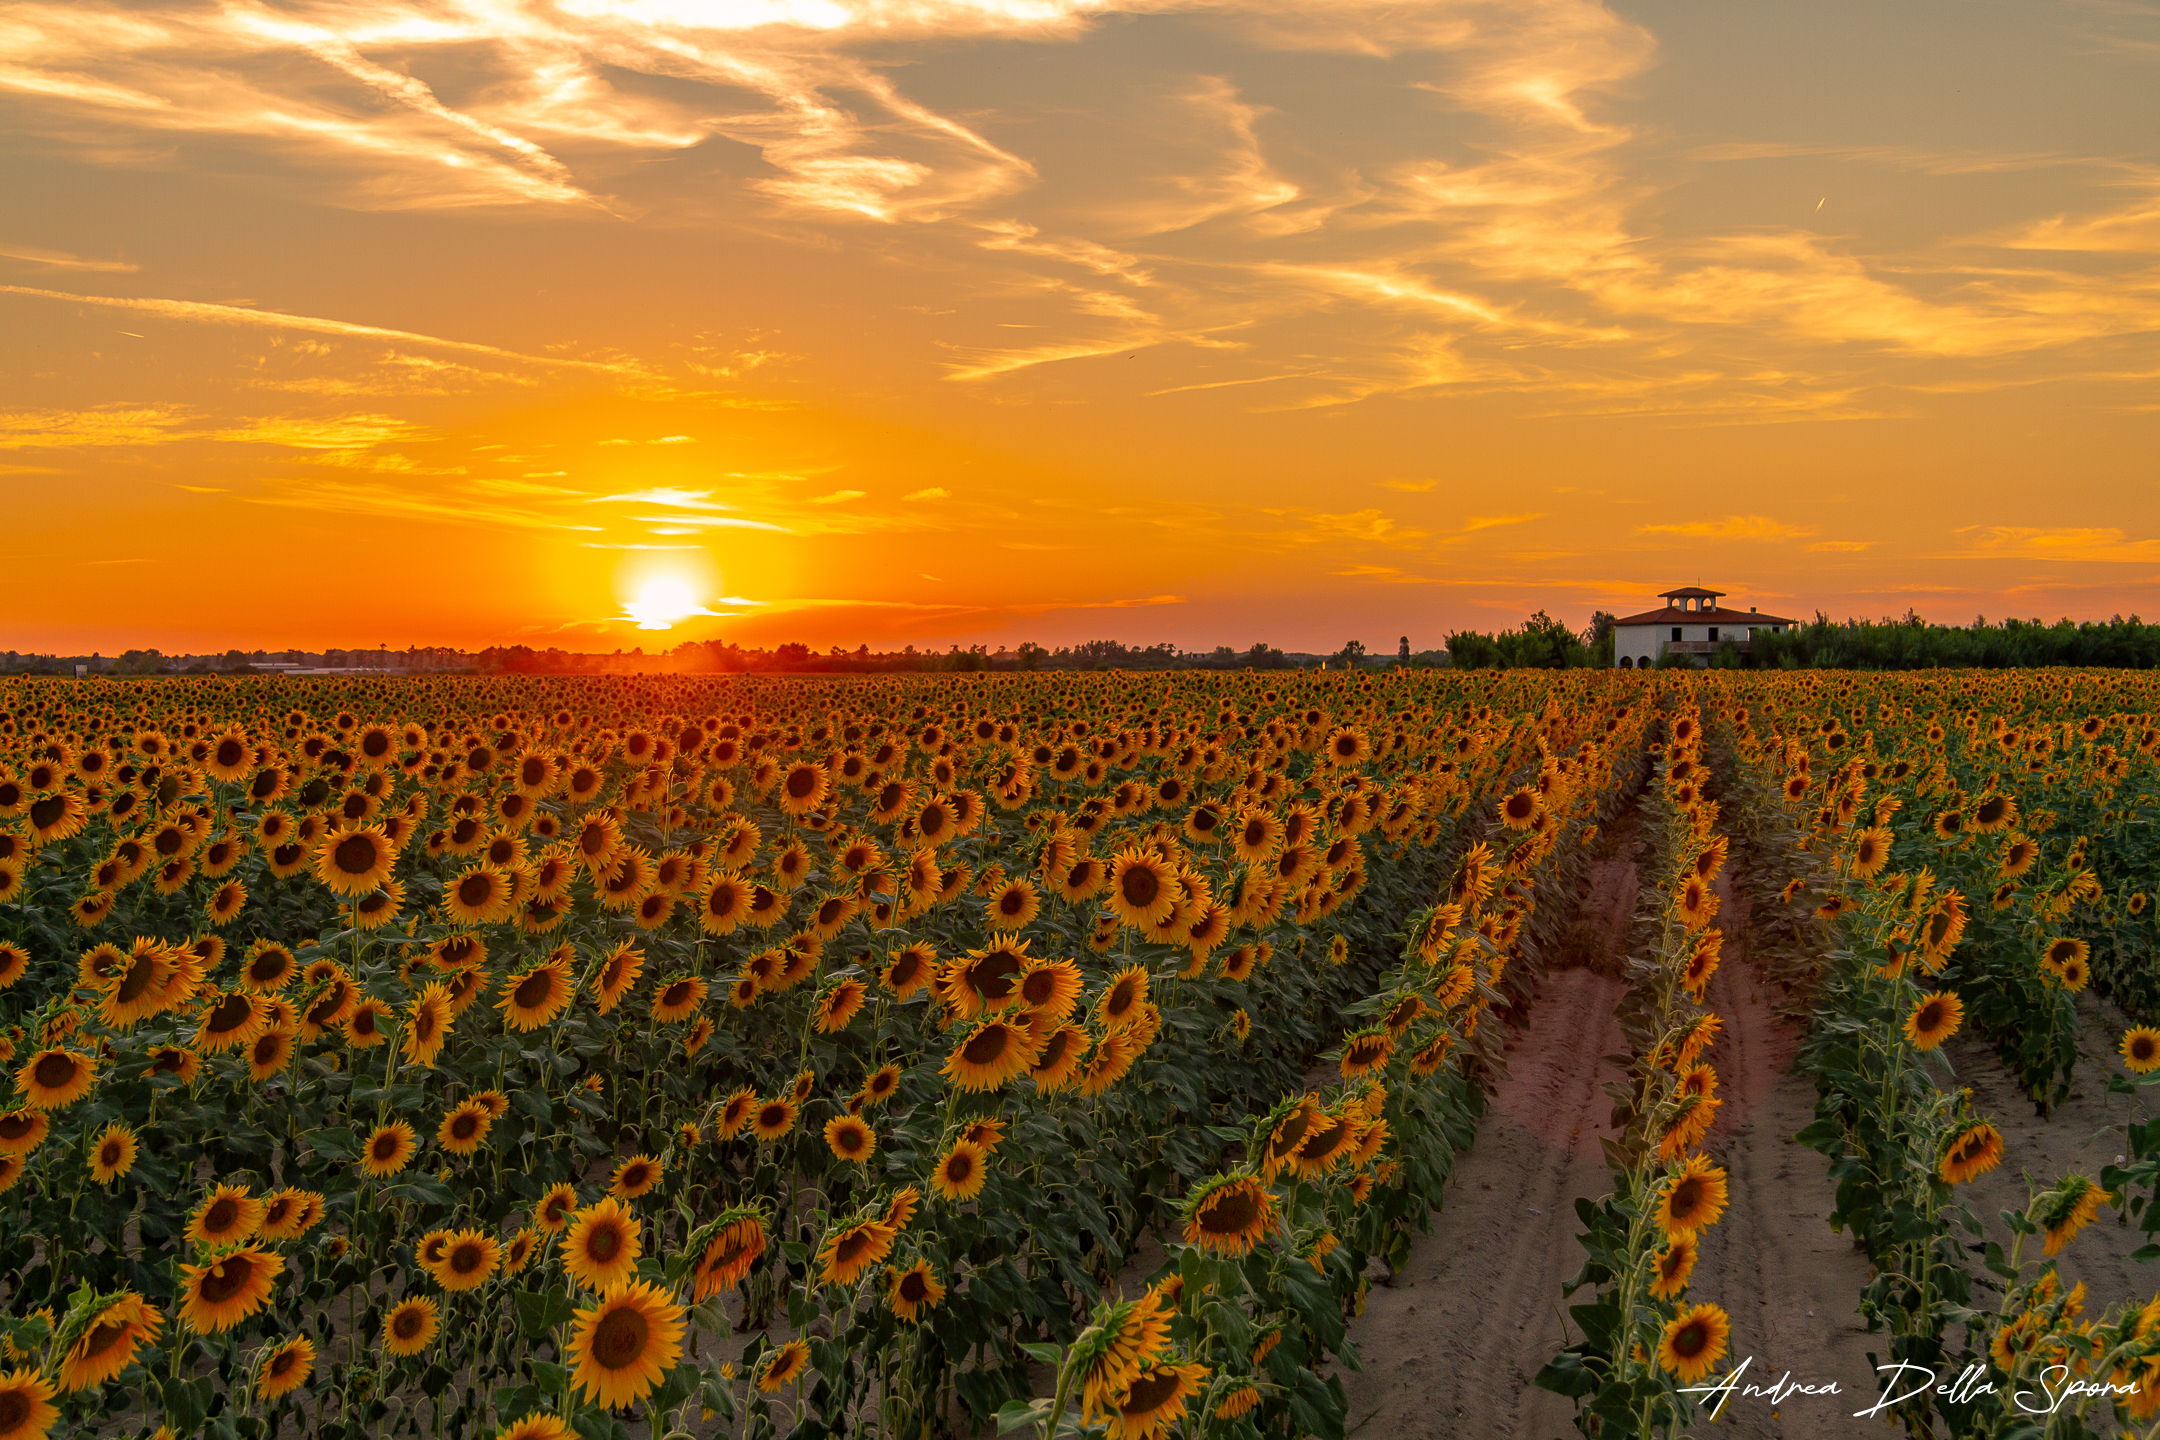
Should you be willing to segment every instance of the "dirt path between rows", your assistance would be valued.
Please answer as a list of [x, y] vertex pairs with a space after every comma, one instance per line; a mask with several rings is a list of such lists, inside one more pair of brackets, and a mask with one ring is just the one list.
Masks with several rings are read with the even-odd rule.
[[[1539, 1368], [1575, 1336], [1560, 1290], [1583, 1263], [1573, 1200], [1611, 1192], [1600, 1140], [1613, 1135], [1604, 1084], [1621, 1076], [1605, 1059], [1623, 1045], [1613, 1014], [1623, 988], [1605, 973], [1630, 937], [1639, 844], [1623, 821], [1584, 886], [1579, 917], [1570, 951], [1597, 966], [1552, 972], [1507, 1049], [1507, 1068], [1472, 1150], [1459, 1159], [1432, 1234], [1421, 1238], [1391, 1287], [1376, 1284], [1351, 1332], [1366, 1368], [1343, 1376], [1352, 1434], [1368, 1440], [1504, 1436], [1543, 1440], [1575, 1434], [1572, 1403], [1530, 1383]], [[1876, 1393], [1867, 1351], [1885, 1339], [1866, 1336], [1855, 1310], [1869, 1274], [1867, 1259], [1827, 1226], [1834, 1199], [1825, 1159], [1791, 1139], [1813, 1117], [1814, 1086], [1790, 1070], [1800, 1037], [1744, 957], [1746, 912], [1727, 895], [1727, 957], [1708, 993], [1726, 1027], [1711, 1054], [1725, 1103], [1705, 1147], [1731, 1175], [1731, 1208], [1705, 1239], [1688, 1295], [1722, 1304], [1734, 1320], [1733, 1355], [1755, 1357], [1748, 1378], [1768, 1384], [1789, 1370], [1796, 1380], [1837, 1380], [1841, 1395], [1793, 1400], [1777, 1411], [1760, 1399], [1735, 1399], [1722, 1417], [1723, 1433], [1754, 1437], [1814, 1436], [1844, 1423]]]
[[[1982, 1037], [1968, 1028], [1945, 1045], [1959, 1084], [1971, 1087], [1976, 1112], [1994, 1122], [2005, 1138], [2004, 1164], [1965, 1187], [1963, 1198], [1986, 1224], [1986, 1235], [2007, 1247], [2012, 1237], [2000, 1218], [2002, 1209], [2024, 1210], [2033, 1189], [2045, 1189], [2072, 1171], [2095, 1178], [2123, 1152], [2125, 1119], [2157, 1108], [2149, 1100], [2107, 1094], [2107, 1076], [2125, 1072], [2115, 1046], [2129, 1021], [2113, 1004], [2089, 992], [2079, 997], [2079, 1060], [2070, 1097], [2047, 1118], [2041, 1118], [2012, 1071]], [[2109, 1206], [2057, 1258], [2065, 1285], [2082, 1281], [2088, 1286], [2086, 1314], [2090, 1317], [2125, 1299], [2142, 1305], [2160, 1291], [2160, 1263], [2138, 1263], [2128, 1257], [2148, 1239], [2133, 1222], [2123, 1225], [2119, 1211]], [[2040, 1244], [2028, 1239], [2024, 1258], [2029, 1262], [2040, 1259]], [[1975, 1308], [1994, 1309], [1995, 1296], [1976, 1297]]]

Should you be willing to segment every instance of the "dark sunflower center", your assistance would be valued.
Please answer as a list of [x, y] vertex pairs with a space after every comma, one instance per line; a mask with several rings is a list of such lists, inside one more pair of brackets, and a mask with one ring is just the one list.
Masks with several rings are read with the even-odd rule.
[[1250, 1188], [1239, 1186], [1221, 1193], [1199, 1217], [1203, 1230], [1217, 1234], [1239, 1234], [1255, 1223], [1260, 1213], [1261, 1194]]
[[232, 1228], [236, 1224], [239, 1213], [239, 1206], [231, 1198], [220, 1198], [204, 1213], [203, 1228], [206, 1234], [216, 1236]]
[[1128, 1395], [1119, 1408], [1126, 1415], [1148, 1415], [1166, 1403], [1177, 1393], [1181, 1377], [1173, 1370], [1156, 1368], [1132, 1383]]
[[486, 1258], [483, 1247], [473, 1244], [465, 1244], [452, 1249], [448, 1261], [448, 1268], [458, 1275], [468, 1275], [482, 1268]]
[[1005, 1025], [998, 1024], [987, 1027], [970, 1038], [962, 1047], [961, 1054], [964, 1060], [978, 1066], [993, 1064], [1006, 1054], [1012, 1043], [1011, 1032]]
[[974, 1157], [966, 1152], [957, 1152], [947, 1158], [944, 1167], [944, 1176], [949, 1183], [955, 1186], [963, 1185], [972, 1178], [975, 1167]]
[[589, 1233], [586, 1244], [587, 1253], [592, 1259], [605, 1263], [612, 1260], [622, 1250], [623, 1238], [618, 1228], [611, 1224], [595, 1226]]
[[540, 1007], [551, 997], [553, 986], [552, 972], [541, 970], [527, 976], [513, 991], [512, 999], [516, 1006], [525, 1010], [532, 1010]]
[[918, 1271], [909, 1271], [900, 1281], [898, 1291], [900, 1297], [905, 1303], [918, 1304], [928, 1298], [929, 1292], [927, 1278]]
[[589, 1352], [597, 1363], [610, 1370], [622, 1369], [641, 1360], [646, 1352], [649, 1338], [649, 1326], [644, 1316], [636, 1309], [624, 1307], [612, 1310], [596, 1327]]
[[201, 1279], [198, 1289], [202, 1299], [214, 1304], [223, 1302], [242, 1292], [252, 1278], [253, 1262], [244, 1256], [232, 1256], [218, 1263]]
[[364, 835], [352, 835], [344, 839], [332, 850], [332, 863], [342, 872], [349, 875], [364, 875], [375, 867], [378, 857], [377, 848], [372, 838]]
[[33, 1069], [33, 1078], [37, 1085], [45, 1089], [58, 1089], [66, 1087], [75, 1081], [80, 1069], [79, 1063], [72, 1056], [61, 1053], [51, 1053], [40, 1058]]
[[422, 1330], [425, 1324], [425, 1314], [416, 1307], [400, 1311], [394, 1318], [392, 1324], [393, 1333], [401, 1340], [409, 1340], [417, 1336]]

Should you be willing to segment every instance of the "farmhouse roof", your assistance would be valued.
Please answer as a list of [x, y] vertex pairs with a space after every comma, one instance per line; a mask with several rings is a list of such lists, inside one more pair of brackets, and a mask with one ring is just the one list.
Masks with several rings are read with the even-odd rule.
[[1615, 626], [1674, 624], [1736, 625], [1741, 626], [1796, 625], [1797, 621], [1752, 610], [1742, 611], [1724, 608], [1685, 610], [1670, 605], [1663, 608], [1616, 619]]

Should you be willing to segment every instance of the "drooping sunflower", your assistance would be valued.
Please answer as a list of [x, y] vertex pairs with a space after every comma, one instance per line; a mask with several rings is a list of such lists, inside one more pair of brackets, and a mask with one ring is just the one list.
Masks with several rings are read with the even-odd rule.
[[1692, 1236], [1673, 1237], [1654, 1259], [1655, 1275], [1650, 1292], [1653, 1298], [1663, 1300], [1675, 1299], [1686, 1290], [1692, 1270], [1698, 1256], [1697, 1243]]
[[403, 1357], [419, 1354], [435, 1339], [440, 1329], [439, 1308], [436, 1301], [427, 1297], [412, 1297], [402, 1301], [390, 1309], [384, 1320], [382, 1333], [384, 1347], [393, 1355]]
[[108, 1124], [92, 1145], [90, 1165], [93, 1179], [100, 1184], [110, 1184], [126, 1175], [133, 1166], [139, 1152], [137, 1137], [131, 1128], [117, 1121]]
[[776, 1393], [787, 1384], [800, 1378], [807, 1370], [810, 1360], [808, 1343], [800, 1339], [791, 1339], [780, 1347], [766, 1353], [754, 1373], [757, 1388], [768, 1393]]
[[1159, 1291], [1151, 1289], [1135, 1300], [1118, 1302], [1096, 1312], [1096, 1335], [1081, 1375], [1083, 1424], [1099, 1414], [1115, 1414], [1117, 1399], [1125, 1394], [1132, 1382], [1161, 1356], [1169, 1344], [1173, 1311]]
[[1661, 1191], [1656, 1212], [1657, 1223], [1668, 1240], [1683, 1236], [1692, 1238], [1718, 1221], [1727, 1205], [1729, 1193], [1726, 1173], [1701, 1153], [1689, 1157], [1680, 1173], [1669, 1180]]
[[919, 1259], [907, 1269], [888, 1269], [885, 1291], [888, 1307], [899, 1319], [915, 1324], [923, 1310], [935, 1308], [948, 1293], [927, 1260]]
[[1717, 1305], [1705, 1303], [1693, 1306], [1666, 1324], [1658, 1349], [1657, 1360], [1660, 1367], [1676, 1374], [1683, 1383], [1692, 1384], [1706, 1376], [1726, 1353], [1731, 1329], [1728, 1315]]
[[987, 1156], [982, 1146], [963, 1139], [955, 1141], [938, 1162], [931, 1183], [939, 1195], [949, 1202], [958, 1203], [975, 1198], [982, 1190], [988, 1175]]
[[386, 1178], [404, 1169], [417, 1151], [417, 1133], [411, 1125], [402, 1120], [376, 1127], [363, 1145], [359, 1165], [363, 1173], [374, 1179]]
[[635, 1281], [613, 1287], [595, 1305], [574, 1312], [572, 1334], [565, 1357], [571, 1364], [571, 1380], [587, 1400], [611, 1409], [627, 1408], [648, 1396], [681, 1358], [685, 1310], [667, 1291], [649, 1282]]
[[1088, 1032], [1080, 1026], [1067, 1024], [1059, 1027], [1044, 1038], [1029, 1073], [1039, 1089], [1046, 1093], [1056, 1093], [1073, 1085], [1084, 1059], [1088, 1044]]
[[852, 1286], [869, 1269], [882, 1262], [889, 1255], [897, 1232], [881, 1218], [871, 1218], [833, 1229], [816, 1255], [819, 1282]]
[[637, 1154], [623, 1161], [614, 1172], [608, 1194], [624, 1199], [634, 1199], [646, 1194], [659, 1184], [664, 1174], [664, 1167], [654, 1157], [644, 1154]]
[[257, 1397], [263, 1400], [274, 1400], [304, 1385], [312, 1373], [316, 1351], [313, 1341], [304, 1336], [295, 1336], [277, 1347], [264, 1360], [257, 1374], [256, 1385]]
[[406, 1017], [405, 1034], [401, 1049], [405, 1061], [425, 1068], [432, 1068], [454, 1022], [448, 990], [440, 981], [430, 981], [422, 988]]
[[257, 1233], [264, 1217], [263, 1203], [249, 1194], [249, 1187], [244, 1185], [218, 1185], [192, 1213], [185, 1230], [186, 1239], [199, 1247], [215, 1250], [239, 1245]]
[[762, 1216], [745, 1208], [722, 1216], [717, 1230], [698, 1259], [695, 1269], [694, 1301], [699, 1302], [726, 1291], [743, 1280], [767, 1247], [767, 1235]]
[[629, 942], [623, 942], [610, 951], [603, 960], [592, 982], [598, 1011], [602, 1014], [610, 1013], [635, 986], [642, 973], [645, 958], [642, 951]]
[[1925, 1051], [1937, 1048], [1957, 1032], [1961, 1025], [1963, 1009], [1960, 997], [1955, 992], [1941, 991], [1923, 995], [1916, 1002], [1903, 1027], [1906, 1038], [1916, 1049]]
[[1210, 1369], [1197, 1363], [1158, 1363], [1141, 1370], [1111, 1404], [1110, 1440], [1151, 1440], [1169, 1430], [1183, 1414], [1188, 1400], [1199, 1393]]
[[642, 1225], [614, 1196], [606, 1196], [574, 1214], [559, 1247], [568, 1274], [579, 1286], [603, 1293], [633, 1277], [642, 1252]]
[[574, 988], [569, 962], [557, 952], [541, 963], [507, 978], [496, 1007], [503, 1012], [506, 1024], [520, 1031], [529, 1033], [550, 1023], [570, 1002]]
[[1030, 1030], [1001, 1019], [987, 1019], [979, 1023], [955, 1048], [939, 1071], [961, 1089], [969, 1091], [999, 1090], [1010, 1080], [1027, 1071], [1039, 1052]]
[[255, 1246], [216, 1255], [203, 1265], [182, 1264], [179, 1313], [180, 1320], [197, 1333], [220, 1333], [249, 1317], [266, 1304], [285, 1263], [281, 1257]]
[[850, 977], [832, 984], [818, 999], [813, 1010], [816, 1027], [820, 1033], [832, 1034], [845, 1029], [862, 1007], [867, 997], [866, 988], [859, 979]]
[[1352, 1032], [1344, 1037], [1339, 1066], [1340, 1073], [1346, 1078], [1354, 1078], [1386, 1067], [1394, 1052], [1396, 1035], [1383, 1025]]
[[824, 1137], [835, 1158], [865, 1165], [875, 1152], [877, 1145], [876, 1134], [867, 1123], [853, 1115], [842, 1115], [828, 1122], [824, 1128]]
[[1242, 1171], [1219, 1176], [1194, 1190], [1184, 1206], [1185, 1242], [1227, 1257], [1242, 1258], [1280, 1224], [1272, 1193], [1255, 1175]]
[[2037, 1217], [2045, 1237], [2044, 1254], [2049, 1257], [2058, 1254], [2097, 1214], [2102, 1205], [2114, 1198], [2089, 1177], [2071, 1173], [2040, 1199]]
[[1987, 1122], [1979, 1122], [1969, 1126], [1946, 1147], [1939, 1163], [1938, 1171], [1945, 1182], [1953, 1185], [1965, 1183], [1995, 1168], [2004, 1156], [2004, 1141], [1996, 1128]]
[[[118, 1375], [132, 1362], [139, 1345], [154, 1344], [164, 1322], [161, 1312], [134, 1292], [126, 1292], [105, 1306], [87, 1324], [61, 1361], [57, 1375], [62, 1391], [73, 1392], [93, 1388]], [[5, 1398], [0, 1395], [0, 1436], [5, 1436]]]

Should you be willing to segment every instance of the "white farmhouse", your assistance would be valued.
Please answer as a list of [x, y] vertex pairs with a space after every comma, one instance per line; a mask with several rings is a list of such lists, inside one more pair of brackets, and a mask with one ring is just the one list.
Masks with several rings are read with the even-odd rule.
[[1723, 642], [1733, 641], [1745, 652], [1757, 628], [1778, 634], [1799, 623], [1790, 619], [1764, 614], [1753, 608], [1745, 612], [1724, 609], [1717, 603], [1725, 593], [1693, 586], [1662, 593], [1664, 608], [1617, 619], [1614, 626], [1616, 668], [1650, 668], [1668, 651], [1690, 656], [1695, 664], [1704, 664]]

